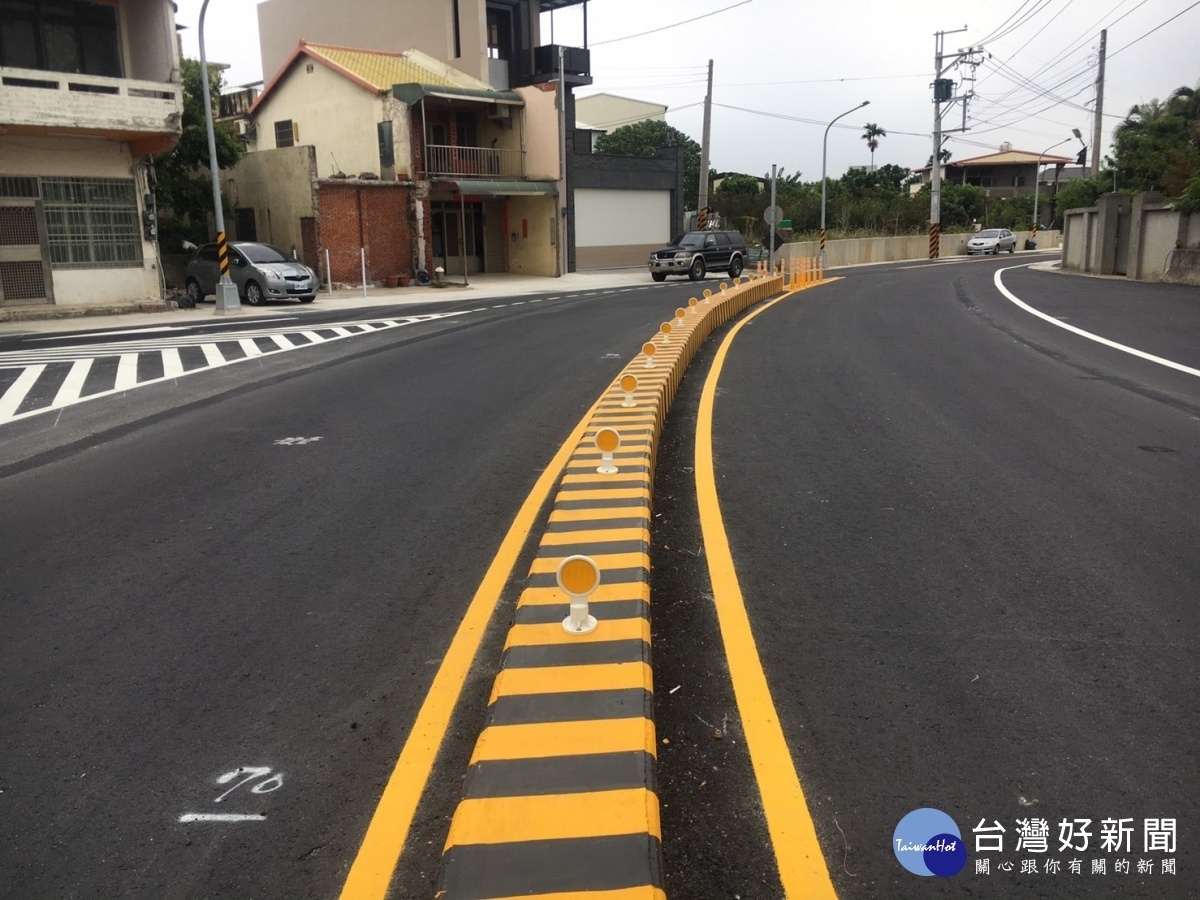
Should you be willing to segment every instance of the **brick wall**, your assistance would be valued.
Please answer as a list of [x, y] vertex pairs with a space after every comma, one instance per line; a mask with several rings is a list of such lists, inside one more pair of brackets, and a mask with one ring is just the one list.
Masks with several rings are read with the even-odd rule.
[[366, 247], [367, 279], [378, 282], [390, 275], [412, 273], [414, 269], [414, 241], [410, 224], [412, 185], [404, 183], [327, 180], [318, 184], [318, 237], [322, 257], [328, 249], [333, 282], [361, 285], [360, 247]]

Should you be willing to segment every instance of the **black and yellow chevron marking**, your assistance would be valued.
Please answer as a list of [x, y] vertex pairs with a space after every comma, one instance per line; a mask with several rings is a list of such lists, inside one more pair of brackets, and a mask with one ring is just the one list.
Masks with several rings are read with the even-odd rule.
[[935, 259], [939, 258], [940, 252], [940, 224], [931, 222], [929, 228], [929, 259]]
[[228, 276], [230, 267], [228, 253], [227, 237], [226, 232], [222, 231], [217, 234], [217, 247], [220, 276]]
[[[705, 337], [735, 314], [785, 289], [782, 275], [736, 284], [689, 312], [664, 345], [657, 337], [656, 368], [647, 369], [641, 353], [622, 371], [637, 375], [636, 408], [626, 408], [618, 377], [606, 393], [566, 467], [504, 647], [500, 672], [493, 685], [485, 728], [478, 739], [444, 851], [440, 899], [550, 897], [557, 900], [601, 896], [609, 900], [663, 900], [650, 639], [649, 546], [654, 463], [661, 426], [688, 363]], [[588, 555], [601, 569], [601, 584], [589, 599], [589, 611], [599, 621], [595, 632], [582, 636], [567, 634], [561, 626], [569, 602], [554, 580], [558, 564], [575, 553]], [[617, 474], [598, 474], [601, 454], [593, 437], [604, 426], [618, 429], [622, 443], [614, 455]]]

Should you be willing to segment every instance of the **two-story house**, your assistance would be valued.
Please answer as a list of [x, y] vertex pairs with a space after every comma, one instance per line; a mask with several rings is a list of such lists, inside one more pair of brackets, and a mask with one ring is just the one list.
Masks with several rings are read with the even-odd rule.
[[[1061, 166], [1071, 162], [1071, 158], [1012, 149], [1011, 144], [1006, 143], [1001, 145], [998, 152], [970, 158], [942, 163], [942, 179], [950, 183], [972, 185], [982, 188], [992, 197], [1010, 197], [1033, 193], [1039, 177], [1039, 165]], [[931, 180], [932, 167], [928, 166], [913, 171], [921, 180], [913, 186], [914, 191]]]
[[161, 297], [161, 265], [157, 257], [152, 208], [154, 187], [150, 156], [173, 148], [181, 133], [182, 101], [173, 3], [168, 0], [23, 0], [19, 3], [3, 0], [0, 11], [0, 305], [112, 303]]
[[[281, 68], [301, 40], [393, 52], [412, 48], [498, 91], [516, 91], [525, 103], [526, 178], [530, 180], [552, 180], [558, 185], [555, 215], [513, 218], [506, 227], [510, 251], [526, 241], [540, 240], [545, 226], [555, 230], [544, 237], [560, 273], [584, 266], [641, 264], [649, 251], [683, 229], [682, 164], [672, 150], [652, 159], [592, 156], [591, 132], [576, 128], [575, 89], [592, 84], [587, 38], [588, 0], [343, 0], [336, 5], [320, 0], [266, 0], [258, 5], [260, 44], [265, 73]], [[555, 43], [555, 17], [570, 16], [583, 37], [582, 48]], [[483, 239], [475, 240], [475, 251], [485, 242], [489, 227], [486, 209], [475, 224], [483, 229]], [[476, 253], [486, 272], [499, 262]], [[470, 243], [470, 228], [459, 229]]]
[[248, 154], [225, 179], [225, 193], [235, 208], [235, 238], [259, 239], [297, 250], [307, 262], [324, 270], [326, 250], [333, 281], [357, 283], [364, 265], [369, 280], [441, 267], [449, 274], [513, 271], [557, 275], [556, 237], [559, 166], [555, 93], [535, 87], [518, 92], [498, 90], [417, 50], [393, 53], [301, 42], [248, 110]]

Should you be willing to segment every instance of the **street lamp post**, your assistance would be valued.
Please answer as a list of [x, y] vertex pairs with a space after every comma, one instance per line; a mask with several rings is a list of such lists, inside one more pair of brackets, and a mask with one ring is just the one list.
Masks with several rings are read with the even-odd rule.
[[[1045, 154], [1050, 150], [1070, 140], [1070, 138], [1065, 138], [1048, 147], [1039, 154], [1035, 170], [1035, 192], [1033, 216], [1033, 227], [1031, 241], [1036, 245], [1039, 224], [1038, 207], [1040, 183], [1041, 165], [1041, 161]], [[1073, 131], [1074, 136], [1081, 139], [1081, 133], [1076, 127]]]
[[821, 199], [820, 242], [820, 253], [822, 268], [826, 262], [825, 244], [826, 240], [826, 174], [827, 142], [828, 134], [833, 124], [843, 117], [869, 104], [871, 101], [863, 101], [861, 104], [839, 115], [829, 122], [824, 132], [822, 156]]
[[237, 288], [230, 280], [228, 250], [219, 180], [219, 172], [204, 37], [204, 23], [209, 0], [203, 0], [199, 19], [199, 47], [201, 68], [202, 93], [204, 106], [213, 196], [220, 278], [216, 286], [215, 303], [215, 315], [223, 315], [242, 312]]

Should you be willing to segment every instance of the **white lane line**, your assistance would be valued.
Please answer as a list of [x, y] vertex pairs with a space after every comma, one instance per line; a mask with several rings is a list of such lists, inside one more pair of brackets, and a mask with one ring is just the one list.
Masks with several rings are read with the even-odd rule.
[[523, 305], [527, 302], [525, 301], [516, 301], [518, 302], [514, 302], [511, 304], [512, 306]]
[[479, 308], [471, 310], [467, 311], [472, 313], [483, 312], [481, 311], [486, 311], [487, 308]]
[[1003, 273], [1012, 269], [1026, 268], [1028, 266], [1016, 266], [1009, 269], [999, 269], [994, 276], [994, 282], [998, 290], [1008, 299], [1020, 308], [1054, 325], [1106, 346], [1155, 363], [1200, 378], [1200, 370], [1183, 365], [1107, 339], [1061, 321], [1026, 304], [1004, 286], [1002, 278]]
[[287, 350], [294, 349], [296, 345], [292, 344], [285, 336], [279, 334], [270, 335], [271, 340], [282, 350]]
[[561, 296], [557, 296], [553, 297], [545, 298], [549, 301], [557, 301], [563, 299]]
[[35, 365], [24, 369], [17, 379], [0, 398], [0, 421], [6, 421], [12, 417], [25, 399], [29, 391], [39, 378], [45, 369], [47, 365]]
[[266, 820], [266, 816], [261, 814], [223, 814], [201, 813], [182, 814], [178, 821], [182, 823], [192, 823], [196, 822], [207, 823], [228, 823], [254, 821], [261, 822]]
[[114, 391], [120, 391], [131, 389], [137, 386], [137, 371], [138, 353], [128, 353], [120, 355], [117, 373], [114, 383]]
[[161, 351], [163, 366], [163, 378], [174, 378], [182, 376], [185, 372], [178, 348], [168, 348]]
[[321, 337], [316, 331], [309, 330], [300, 332], [298, 333], [309, 339], [311, 343], [316, 344], [324, 342], [325, 338]]
[[237, 342], [242, 349], [247, 357], [258, 357], [263, 355], [263, 351], [253, 339], [239, 339]]
[[498, 304], [493, 306], [492, 305], [491, 309], [504, 308], [509, 304]]
[[204, 355], [208, 366], [215, 367], [225, 365], [226, 361], [216, 344], [200, 344], [200, 348]]
[[347, 337], [352, 336], [356, 332], [350, 332], [347, 328], [339, 326], [333, 326], [326, 329], [332, 331], [336, 334], [342, 337]]
[[57, 408], [74, 403], [78, 401], [85, 381], [91, 369], [93, 360], [89, 358], [75, 361], [50, 406], [52, 408]]
[[537, 299], [529, 301], [528, 302], [532, 304], [533, 303], [538, 303], [543, 302], [544, 297], [543, 299]]

